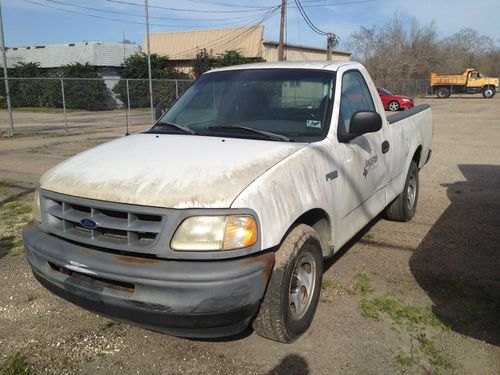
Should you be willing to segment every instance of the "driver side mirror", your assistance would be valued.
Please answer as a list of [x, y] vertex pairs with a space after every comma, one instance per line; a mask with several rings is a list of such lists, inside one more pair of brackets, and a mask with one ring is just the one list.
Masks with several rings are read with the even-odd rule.
[[370, 111], [358, 111], [352, 115], [349, 126], [349, 133], [358, 136], [368, 133], [376, 132], [380, 130], [382, 126], [382, 119], [380, 115], [376, 112]]

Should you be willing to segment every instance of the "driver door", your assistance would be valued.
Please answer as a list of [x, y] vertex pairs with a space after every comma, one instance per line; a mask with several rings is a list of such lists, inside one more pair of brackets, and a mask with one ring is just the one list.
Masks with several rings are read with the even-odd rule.
[[382, 144], [389, 142], [387, 125], [383, 124], [382, 129], [377, 132], [364, 134], [349, 140], [349, 125], [353, 114], [359, 111], [376, 111], [372, 96], [364, 78], [359, 70], [350, 70], [343, 73], [338, 129], [337, 134], [344, 157], [343, 186], [346, 198], [342, 200], [342, 219], [344, 232], [352, 235], [358, 231], [380, 212], [386, 206], [385, 190], [389, 177], [387, 170], [388, 156], [391, 153], [382, 151]]

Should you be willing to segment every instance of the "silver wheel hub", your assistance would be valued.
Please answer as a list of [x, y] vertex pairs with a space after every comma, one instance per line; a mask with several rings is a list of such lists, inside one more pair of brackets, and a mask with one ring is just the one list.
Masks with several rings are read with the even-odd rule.
[[412, 210], [415, 203], [417, 191], [417, 181], [415, 176], [411, 175], [408, 183], [407, 192], [407, 206], [408, 210]]
[[300, 256], [295, 265], [290, 282], [288, 302], [292, 317], [296, 319], [301, 319], [308, 310], [311, 303], [316, 286], [316, 277], [317, 267], [315, 259], [310, 253], [306, 252]]
[[490, 97], [493, 95], [493, 91], [491, 89], [487, 89], [486, 91], [485, 89], [485, 96], [489, 98]]
[[393, 102], [389, 104], [389, 109], [392, 111], [396, 111], [398, 108], [398, 104]]

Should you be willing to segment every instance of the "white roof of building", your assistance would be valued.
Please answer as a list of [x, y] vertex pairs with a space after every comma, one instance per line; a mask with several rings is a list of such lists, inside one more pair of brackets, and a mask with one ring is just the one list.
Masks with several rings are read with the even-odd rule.
[[39, 63], [40, 68], [56, 68], [66, 64], [79, 63], [84, 64], [88, 62], [93, 65], [103, 67], [119, 67], [125, 61], [123, 59], [140, 52], [140, 46], [133, 44], [129, 44], [95, 41], [81, 42], [61, 44], [44, 45], [10, 48], [6, 49], [7, 61], [8, 68], [20, 63]]

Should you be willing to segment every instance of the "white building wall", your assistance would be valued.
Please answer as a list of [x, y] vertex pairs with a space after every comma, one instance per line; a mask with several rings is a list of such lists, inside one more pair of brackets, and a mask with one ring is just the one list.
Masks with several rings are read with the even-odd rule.
[[12, 68], [15, 65], [21, 63], [39, 63], [41, 68], [56, 68], [66, 64], [80, 63], [82, 64], [89, 63], [96, 66], [119, 67], [127, 57], [140, 52], [140, 46], [133, 44], [129, 44], [102, 42], [80, 42], [76, 43], [47, 45], [45, 46], [34, 46], [14, 48], [10, 48], [6, 50], [8, 68]]

